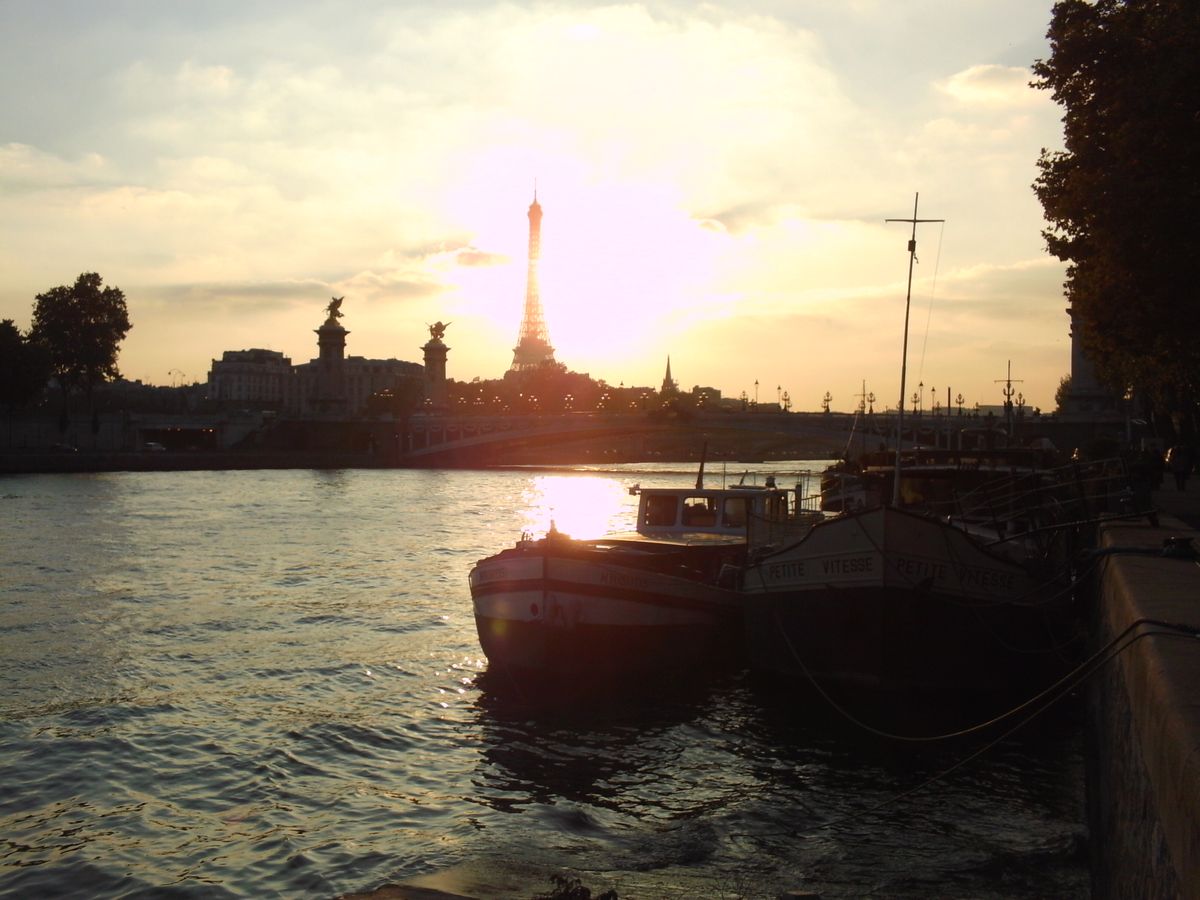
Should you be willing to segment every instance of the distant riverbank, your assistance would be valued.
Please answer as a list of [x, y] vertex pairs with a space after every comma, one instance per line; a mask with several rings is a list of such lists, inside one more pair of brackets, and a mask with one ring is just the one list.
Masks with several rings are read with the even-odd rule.
[[158, 452], [86, 451], [55, 450], [38, 452], [0, 452], [0, 474], [72, 473], [77, 472], [227, 470], [279, 469], [324, 469], [397, 467], [397, 463], [363, 451], [200, 451]]

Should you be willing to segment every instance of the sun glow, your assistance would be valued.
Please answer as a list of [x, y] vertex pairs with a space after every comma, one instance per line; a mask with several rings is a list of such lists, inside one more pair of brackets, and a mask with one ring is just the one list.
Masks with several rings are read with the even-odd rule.
[[573, 475], [549, 475], [536, 477], [520, 502], [524, 517], [523, 530], [539, 537], [544, 535], [552, 525], [560, 532], [579, 539], [597, 538], [612, 532], [633, 530], [636, 504], [619, 480], [608, 477]]
[[[538, 178], [537, 199], [543, 210], [538, 278], [543, 313], [556, 358], [571, 369], [600, 377], [636, 378], [639, 369], [657, 378], [671, 346], [663, 337], [700, 320], [733, 314], [729, 286], [739, 280], [730, 274], [738, 242], [721, 229], [689, 212], [683, 200], [658, 184], [598, 183], [558, 162], [549, 168], [561, 178]], [[456, 321], [485, 320], [491, 333], [516, 341], [526, 294], [529, 226], [525, 213], [534, 196], [532, 180], [526, 192], [512, 189], [471, 192], [476, 206], [461, 209], [467, 247], [444, 258], [449, 264], [441, 276], [451, 288]]]

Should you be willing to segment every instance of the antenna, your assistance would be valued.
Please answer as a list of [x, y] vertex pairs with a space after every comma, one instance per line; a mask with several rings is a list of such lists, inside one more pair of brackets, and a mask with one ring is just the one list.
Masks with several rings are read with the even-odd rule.
[[907, 350], [913, 266], [916, 260], [916, 224], [923, 223], [944, 222], [944, 219], [918, 219], [917, 215], [919, 192], [914, 195], [914, 205], [913, 216], [907, 219], [893, 218], [885, 219], [885, 222], [907, 222], [912, 224], [912, 231], [908, 246], [910, 256], [906, 299], [900, 387], [900, 401], [898, 406], [896, 454], [892, 506], [899, 504], [903, 423], [906, 384]]

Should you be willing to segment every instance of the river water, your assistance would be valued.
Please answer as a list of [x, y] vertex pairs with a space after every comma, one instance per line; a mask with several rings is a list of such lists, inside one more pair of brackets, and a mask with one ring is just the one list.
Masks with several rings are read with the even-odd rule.
[[695, 479], [684, 466], [470, 472], [386, 470], [135, 473], [9, 477], [0, 480], [0, 897], [332, 897], [412, 880], [483, 897], [531, 897], [554, 890], [553, 875], [577, 877], [594, 892], [613, 888], [621, 898], [772, 897], [784, 889], [815, 891], [823, 897], [1088, 897], [1081, 738], [1068, 720], [1016, 735], [942, 778], [975, 744], [913, 751], [837, 728], [809, 701], [781, 690], [765, 692], [735, 671], [698, 679], [689, 691], [648, 682], [632, 696], [547, 707], [479, 685], [486, 664], [476, 640], [466, 576], [473, 562], [549, 525], [580, 537], [633, 526], [628, 486]]

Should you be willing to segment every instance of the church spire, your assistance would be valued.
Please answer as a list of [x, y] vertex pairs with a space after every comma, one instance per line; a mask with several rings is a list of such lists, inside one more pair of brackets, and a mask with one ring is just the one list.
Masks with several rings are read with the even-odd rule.
[[678, 389], [676, 384], [672, 377], [670, 357], [668, 354], [666, 366], [666, 370], [660, 393], [664, 396], [677, 393]]

